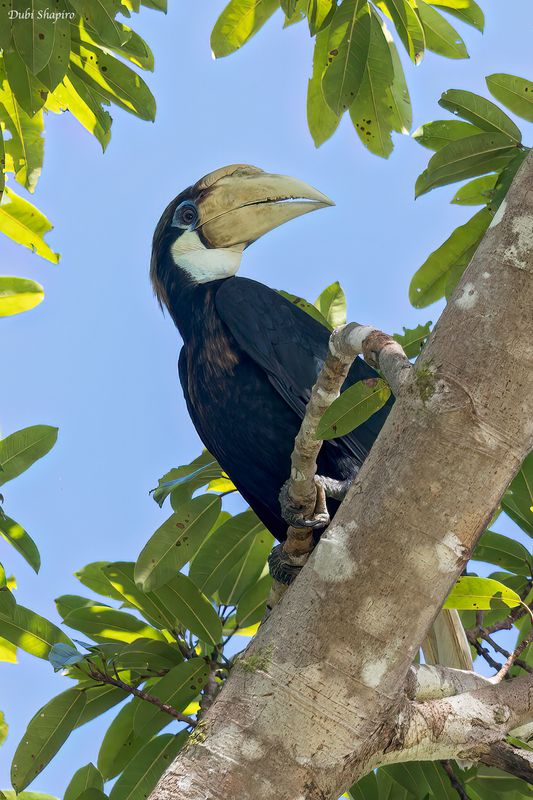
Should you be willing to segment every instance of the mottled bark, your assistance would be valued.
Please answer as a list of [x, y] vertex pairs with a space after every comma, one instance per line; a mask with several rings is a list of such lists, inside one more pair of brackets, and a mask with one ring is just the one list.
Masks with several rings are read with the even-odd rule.
[[[398, 714], [407, 708], [430, 733], [421, 740], [409, 717], [398, 757], [448, 758], [472, 751], [485, 730], [498, 741], [510, 726], [524, 725], [533, 718], [531, 675], [447, 699], [408, 705], [402, 688], [414, 657], [445, 598], [460, 573], [507, 486], [533, 444], [533, 157], [530, 153], [514, 181], [505, 206], [500, 209], [402, 391], [381, 434], [338, 513], [300, 575], [260, 631], [211, 708], [189, 747], [179, 755], [153, 794], [159, 800], [333, 800], [398, 741]], [[454, 747], [428, 748], [439, 725]], [[438, 704], [445, 703], [454, 725], [449, 728]]]

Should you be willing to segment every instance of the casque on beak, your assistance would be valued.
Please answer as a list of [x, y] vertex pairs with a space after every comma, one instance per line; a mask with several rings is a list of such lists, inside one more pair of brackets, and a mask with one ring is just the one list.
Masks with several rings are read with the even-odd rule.
[[209, 174], [199, 183], [200, 195], [198, 202], [199, 219], [196, 227], [211, 247], [216, 248], [244, 247], [279, 225], [304, 214], [334, 204], [327, 196], [302, 181], [286, 176], [266, 173], [255, 167], [244, 165], [238, 165]]

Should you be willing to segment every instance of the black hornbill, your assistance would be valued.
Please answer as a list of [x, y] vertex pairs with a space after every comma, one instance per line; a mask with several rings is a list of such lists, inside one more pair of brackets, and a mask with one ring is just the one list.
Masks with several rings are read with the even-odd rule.
[[[287, 523], [314, 524], [315, 520], [302, 521], [290, 506], [280, 508], [279, 493], [289, 476], [291, 453], [309, 395], [328, 350], [329, 330], [275, 291], [253, 280], [235, 277], [244, 249], [259, 237], [284, 222], [314, 210], [333, 205], [326, 196], [297, 179], [271, 174], [249, 165], [231, 165], [211, 173], [178, 195], [166, 208], [155, 230], [151, 263], [151, 279], [160, 304], [167, 308], [185, 343], [179, 357], [179, 375], [190, 415], [198, 434], [260, 519], [280, 542], [286, 538]], [[339, 505], [339, 491], [354, 477], [375, 440], [390, 410], [390, 403], [353, 432], [338, 439], [324, 442], [318, 460], [318, 471], [324, 478], [330, 516]], [[350, 371], [344, 387], [377, 374], [359, 357]]]

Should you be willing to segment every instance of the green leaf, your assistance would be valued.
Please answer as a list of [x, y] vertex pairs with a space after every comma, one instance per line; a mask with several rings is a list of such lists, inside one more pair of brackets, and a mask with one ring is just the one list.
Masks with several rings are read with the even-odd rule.
[[59, 254], [52, 251], [42, 237], [53, 227], [47, 218], [33, 205], [19, 196], [12, 190], [6, 187], [0, 205], [0, 231], [19, 244], [24, 246], [53, 263], [59, 263]]
[[502, 508], [522, 529], [531, 536], [533, 536], [533, 453], [530, 453], [524, 461], [519, 471], [507, 490], [502, 500]]
[[344, 292], [338, 281], [336, 281], [327, 287], [317, 298], [314, 303], [315, 307], [319, 310], [322, 316], [326, 318], [329, 324], [333, 327], [337, 327], [346, 323], [346, 297]]
[[426, 170], [417, 179], [415, 192], [416, 198], [434, 188], [477, 176], [485, 173], [499, 170], [511, 161], [517, 153], [516, 147], [511, 144], [507, 135], [499, 133], [482, 133], [449, 143], [433, 155]]
[[218, 527], [200, 549], [190, 565], [189, 576], [203, 593], [209, 595], [213, 594], [222, 584], [229, 572], [244, 555], [251, 540], [259, 533], [263, 533], [264, 527], [253, 512], [249, 510], [231, 518]]
[[[154, 67], [154, 56], [147, 42], [138, 34], [126, 25], [119, 23], [121, 29], [125, 40], [122, 45], [113, 47], [114, 52], [122, 56], [143, 69], [153, 71]], [[101, 37], [92, 29], [90, 34], [85, 30], [80, 30], [80, 40], [105, 48], [105, 43]]]
[[408, 358], [416, 358], [419, 354], [425, 343], [430, 333], [432, 322], [430, 321], [422, 325], [420, 325], [413, 329], [408, 329], [403, 327], [404, 334], [394, 334], [393, 338], [402, 345], [405, 353]]
[[5, 50], [3, 54], [5, 70], [7, 74], [7, 78], [14, 95], [22, 108], [31, 118], [43, 107], [46, 100], [47, 92], [46, 87], [42, 84], [40, 80], [31, 73], [23, 60], [15, 50]]
[[443, 607], [462, 610], [488, 610], [506, 607], [513, 608], [519, 605], [521, 601], [519, 595], [502, 583], [492, 579], [475, 577], [460, 577], [450, 593]]
[[[178, 711], [183, 711], [189, 703], [195, 699], [207, 683], [209, 676], [209, 667], [205, 660], [200, 658], [194, 658], [188, 661], [178, 665], [150, 687], [150, 693]], [[162, 728], [174, 721], [173, 717], [162, 711], [156, 706], [147, 702], [143, 702], [138, 705], [135, 713], [133, 725], [136, 734], [148, 738], [159, 732]]]
[[2, 586], [0, 589], [0, 617], [5, 617], [11, 621], [15, 612], [16, 604], [14, 596], [7, 586]]
[[44, 127], [42, 110], [32, 117], [27, 114], [18, 103], [5, 75], [5, 71], [0, 67], [0, 121], [12, 137], [5, 142], [6, 172], [14, 172], [17, 181], [31, 192], [35, 190], [36, 183], [41, 173], [44, 154], [44, 146], [43, 131]]
[[151, 672], [169, 671], [184, 660], [179, 650], [166, 642], [141, 638], [121, 649], [114, 661], [117, 667], [140, 673], [144, 675]]
[[443, 93], [439, 101], [439, 105], [466, 120], [485, 131], [498, 133], [506, 136], [516, 144], [521, 143], [521, 131], [509, 117], [495, 104], [483, 97], [468, 91], [451, 89]]
[[353, 800], [380, 800], [380, 796], [375, 772], [371, 772], [351, 787], [349, 791], [349, 797]]
[[82, 632], [97, 642], [123, 642], [130, 643], [141, 637], [146, 638], [163, 640], [162, 634], [133, 615], [117, 610], [108, 606], [87, 601], [85, 605], [72, 606], [70, 603], [74, 596], [60, 596], [56, 601], [58, 611], [67, 626]]
[[327, 329], [331, 330], [331, 327], [325, 318], [320, 313], [316, 307], [303, 298], [286, 292], [282, 290], [277, 290], [280, 295], [293, 304], [310, 315], [314, 319], [324, 325]]
[[383, 0], [378, 4], [388, 15], [392, 19], [401, 40], [411, 59], [415, 64], [419, 64], [423, 57], [425, 48], [425, 39], [424, 30], [421, 21], [417, 12], [417, 4], [411, 0]]
[[499, 176], [496, 174], [491, 174], [474, 179], [463, 186], [458, 190], [452, 199], [451, 203], [462, 205], [482, 205], [488, 203], [492, 197], [493, 191]]
[[76, 800], [88, 789], [96, 789], [103, 792], [103, 779], [101, 773], [92, 763], [89, 763], [77, 770], [68, 785], [63, 796], [63, 800]]
[[54, 91], [52, 96], [61, 108], [68, 109], [73, 116], [99, 141], [104, 152], [111, 137], [111, 128], [112, 120], [108, 112], [103, 109], [102, 104], [103, 98], [70, 69], [69, 69], [61, 84]]
[[107, 685], [105, 686], [97, 686], [91, 681], [92, 685], [85, 687], [86, 703], [79, 719], [76, 725], [77, 728], [98, 717], [126, 699], [124, 691], [119, 688]]
[[448, 239], [430, 255], [424, 264], [420, 267], [412, 278], [409, 290], [409, 299], [413, 306], [420, 308], [427, 306], [439, 299], [444, 295], [451, 271], [458, 266], [464, 271], [480, 242], [492, 219], [490, 212], [485, 208], [476, 213], [467, 223], [455, 229]]
[[6, 800], [57, 800], [57, 798], [47, 794], [41, 792], [35, 791], [26, 791], [18, 794], [14, 791], [4, 790], [0, 795], [3, 794]]
[[317, 427], [316, 438], [328, 440], [338, 438], [350, 432], [365, 422], [385, 404], [391, 395], [390, 389], [383, 379], [371, 379], [367, 382], [359, 381], [348, 388], [335, 400], [323, 415]]
[[86, 657], [75, 648], [67, 644], [59, 643], [53, 645], [49, 654], [48, 659], [55, 671], [59, 671], [82, 661]]
[[279, 7], [279, 0], [230, 0], [218, 18], [211, 34], [211, 48], [214, 56], [218, 58], [229, 55], [237, 50], [253, 37], [257, 32], [269, 19]]
[[0, 317], [11, 316], [32, 309], [44, 300], [44, 290], [42, 286], [33, 280], [18, 277], [4, 276], [0, 276]]
[[19, 524], [9, 517], [5, 515], [0, 507], [0, 533], [20, 554], [33, 569], [37, 574], [41, 564], [39, 551], [35, 543], [31, 537]]
[[57, 439], [58, 428], [43, 425], [36, 425], [19, 430], [0, 441], [0, 465], [2, 469], [0, 473], [0, 486], [18, 476], [25, 471], [36, 461], [48, 453], [54, 445]]
[[307, 119], [309, 129], [316, 147], [318, 147], [330, 138], [336, 130], [340, 122], [341, 117], [336, 115], [325, 101], [322, 86], [322, 80], [328, 61], [328, 44], [329, 34], [327, 27], [316, 35], [313, 59], [313, 68], [312, 75], [308, 82], [307, 101]]
[[385, 97], [389, 107], [392, 129], [405, 135], [409, 133], [412, 125], [412, 108], [408, 89], [402, 64], [399, 57], [397, 49], [387, 28], [383, 25], [383, 31], [388, 42], [392, 60], [394, 76], [392, 85], [385, 90]]
[[139, 589], [134, 580], [134, 572], [135, 564], [131, 562], [115, 562], [106, 566], [103, 571], [114, 588], [122, 595], [122, 599], [129, 605], [138, 609], [148, 621], [156, 627], [167, 628], [172, 626], [173, 620], [158, 597], [156, 592], [146, 593]]
[[363, 79], [356, 97], [350, 108], [350, 115], [359, 137], [365, 146], [376, 155], [387, 158], [393, 150], [391, 135], [395, 123], [389, 90], [394, 81], [394, 71], [390, 47], [378, 15], [372, 10], [370, 19], [371, 23], [371, 32], [367, 63]]
[[448, 13], [459, 19], [463, 22], [472, 26], [483, 33], [485, 20], [483, 11], [477, 3], [473, 0], [432, 0], [431, 5], [442, 7]]
[[51, 700], [33, 717], [14, 755], [11, 770], [11, 778], [13, 786], [18, 793], [27, 787], [44, 768], [58, 751], [66, 740], [76, 725], [86, 700], [84, 693], [76, 689], [69, 689]]
[[241, 628], [245, 628], [254, 624], [262, 620], [266, 609], [266, 604], [270, 591], [272, 583], [272, 578], [268, 573], [245, 592], [240, 599], [237, 608], [237, 625]]
[[339, 115], [350, 106], [358, 92], [364, 77], [370, 43], [370, 10], [366, 0], [342, 0], [341, 4], [336, 10], [329, 29], [328, 52], [328, 65], [323, 77], [322, 83], [324, 98], [335, 114]]
[[[48, 90], [53, 91], [63, 79], [66, 73], [68, 66], [71, 45], [70, 26], [70, 20], [66, 17], [57, 17], [54, 21], [51, 32], [52, 40], [50, 58], [44, 68], [39, 72], [37, 77]], [[55, 0], [55, 11], [64, 13], [69, 11], [64, 0]]]
[[4, 743], [7, 737], [8, 733], [8, 726], [5, 721], [5, 717], [4, 712], [0, 711], [0, 747]]
[[191, 500], [171, 516], [152, 536], [141, 552], [135, 566], [135, 582], [145, 591], [154, 590], [165, 584], [193, 557], [208, 536], [221, 510], [221, 499], [216, 495], [205, 494]]
[[308, 16], [309, 26], [311, 36], [316, 36], [330, 24], [337, 4], [337, 0], [309, 0], [307, 15]]
[[76, 42], [73, 46], [70, 57], [72, 70], [89, 88], [117, 105], [121, 108], [145, 120], [153, 121], [155, 117], [156, 105], [155, 100], [149, 88], [140, 76], [126, 65], [101, 49], [86, 42]]
[[23, 606], [17, 604], [12, 618], [6, 618], [0, 614], [0, 635], [12, 644], [39, 658], [47, 659], [52, 645], [61, 642], [73, 646], [71, 641], [57, 626]]
[[496, 73], [486, 77], [486, 81], [488, 89], [495, 98], [514, 113], [530, 122], [533, 122], [533, 82], [520, 77], [509, 74], [501, 73]]
[[115, 778], [136, 756], [138, 752], [145, 743], [147, 737], [135, 735], [133, 728], [133, 720], [136, 709], [142, 701], [133, 700], [125, 705], [111, 723], [105, 735], [99, 750], [97, 762], [99, 770], [105, 781]]
[[453, 26], [436, 10], [422, 1], [418, 6], [418, 11], [424, 32], [426, 47], [429, 50], [445, 57], [453, 59], [461, 59], [469, 57], [465, 44], [462, 38]]
[[100, 595], [120, 601], [124, 600], [123, 594], [113, 587], [103, 570], [103, 568], [108, 566], [110, 562], [100, 561], [91, 563], [74, 573], [75, 577], [85, 586]]
[[482, 133], [482, 130], [474, 125], [460, 120], [437, 120], [421, 126], [411, 135], [418, 143], [427, 148], [435, 151], [439, 150], [451, 142], [477, 134]]
[[205, 642], [214, 645], [218, 643], [222, 634], [222, 624], [215, 610], [208, 600], [197, 588], [189, 577], [179, 573], [172, 581], [159, 589], [158, 594], [164, 603], [168, 611], [175, 616], [175, 627], [182, 625]]
[[408, 762], [388, 765], [380, 768], [387, 775], [397, 784], [407, 791], [413, 797], [422, 799], [431, 794], [430, 788], [425, 778], [421, 768], [421, 764], [417, 762]]
[[[50, 16], [50, 5], [49, 0], [12, 0], [12, 7], [16, 14], [11, 22], [13, 39], [16, 50], [32, 74], [37, 75], [49, 62], [52, 55], [54, 40], [55, 19]], [[28, 10], [31, 14], [31, 19], [26, 19], [24, 15]]]
[[[0, 662], [11, 663], [17, 663], [17, 650], [16, 646], [9, 642], [4, 638], [0, 636]], [[0, 621], [0, 628], [1, 626], [1, 619]]]
[[83, 21], [83, 25], [87, 26], [97, 32], [106, 46], [113, 48], [117, 48], [126, 42], [128, 38], [127, 34], [119, 23], [114, 19], [121, 7], [121, 0], [69, 0], [70, 3], [79, 14]]
[[532, 575], [533, 558], [524, 546], [517, 541], [498, 533], [489, 530], [483, 533], [471, 557], [472, 559], [493, 564], [518, 575]]
[[137, 753], [135, 759], [131, 761], [113, 787], [110, 794], [110, 800], [146, 800], [157, 783], [164, 771], [169, 767], [179, 751], [185, 743], [189, 734], [183, 731], [176, 735], [166, 734], [157, 737], [146, 744]]
[[264, 528], [261, 532], [252, 537], [246, 536], [248, 544], [245, 553], [234, 567], [229, 572], [218, 589], [219, 601], [228, 606], [237, 604], [243, 593], [255, 583], [263, 571], [267, 562], [268, 555], [274, 543], [273, 536]]
[[169, 495], [182, 487], [186, 488], [182, 496], [184, 500], [190, 500], [194, 491], [199, 488], [206, 485], [213, 479], [220, 478], [223, 474], [222, 468], [208, 451], [204, 450], [200, 456], [188, 464], [171, 470], [159, 479], [157, 488], [152, 491], [153, 500], [161, 507]]

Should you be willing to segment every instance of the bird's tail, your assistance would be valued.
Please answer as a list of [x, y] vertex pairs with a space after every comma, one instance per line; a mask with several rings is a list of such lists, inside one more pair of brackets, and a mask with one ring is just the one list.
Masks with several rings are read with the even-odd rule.
[[458, 612], [453, 609], [442, 609], [436, 618], [433, 625], [422, 646], [423, 655], [426, 663], [459, 669], [468, 670], [473, 670], [473, 662], [469, 643]]

